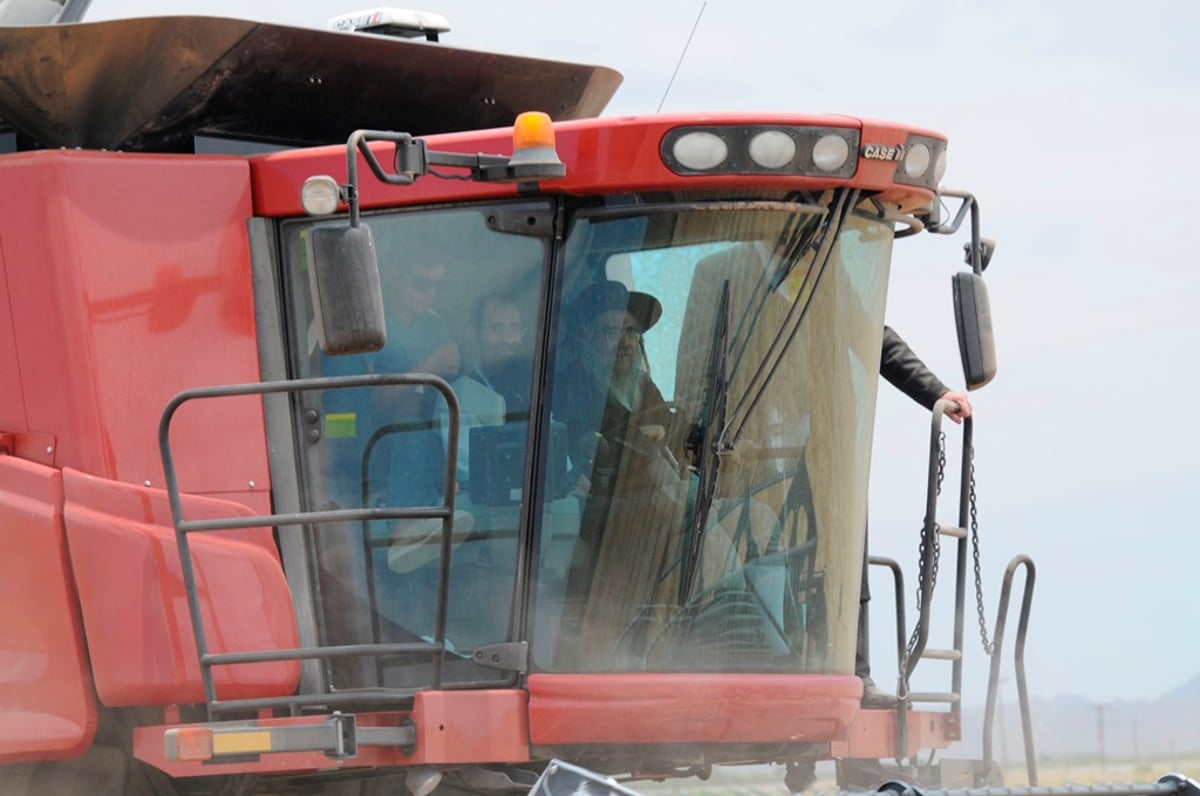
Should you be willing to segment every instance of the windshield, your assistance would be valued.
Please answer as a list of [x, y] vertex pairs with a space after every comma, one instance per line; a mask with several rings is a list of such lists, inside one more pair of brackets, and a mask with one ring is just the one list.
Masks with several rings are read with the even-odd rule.
[[543, 490], [574, 499], [547, 504], [542, 516], [531, 625], [534, 668], [551, 671], [768, 671], [849, 673], [852, 669], [870, 444], [892, 234], [890, 227], [847, 207], [847, 195], [830, 193], [817, 202], [728, 202], [584, 211], [573, 220], [562, 256], [561, 301], [550, 372], [550, 434], [565, 446], [567, 474], [546, 470]]

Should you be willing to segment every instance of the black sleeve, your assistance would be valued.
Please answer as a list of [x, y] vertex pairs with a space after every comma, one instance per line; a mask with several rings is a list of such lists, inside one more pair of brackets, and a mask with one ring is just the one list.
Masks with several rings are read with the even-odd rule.
[[883, 338], [880, 374], [890, 383], [912, 399], [928, 409], [932, 409], [933, 405], [948, 389], [925, 365], [900, 336], [889, 327], [885, 325]]

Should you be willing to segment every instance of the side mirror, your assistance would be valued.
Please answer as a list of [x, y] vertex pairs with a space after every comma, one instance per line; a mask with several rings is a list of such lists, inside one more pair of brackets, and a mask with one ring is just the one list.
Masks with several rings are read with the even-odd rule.
[[987, 384], [994, 378], [996, 371], [996, 361], [991, 313], [986, 285], [981, 276], [970, 272], [962, 272], [952, 275], [952, 288], [959, 347], [967, 390], [975, 390]]
[[320, 348], [324, 353], [337, 355], [375, 352], [380, 350], [386, 342], [386, 329], [377, 255], [370, 228], [365, 225], [330, 224], [315, 226], [308, 231], [306, 242], [309, 279]]

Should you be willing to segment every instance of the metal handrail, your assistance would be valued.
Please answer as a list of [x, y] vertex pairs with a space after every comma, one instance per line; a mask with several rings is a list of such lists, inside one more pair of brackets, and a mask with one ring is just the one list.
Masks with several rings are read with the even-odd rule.
[[896, 615], [897, 665], [897, 691], [899, 698], [897, 704], [897, 715], [895, 725], [895, 747], [899, 755], [908, 747], [907, 718], [908, 704], [906, 688], [907, 682], [903, 675], [905, 665], [906, 645], [905, 629], [906, 617], [903, 570], [900, 564], [893, 559], [877, 556], [871, 556], [867, 559], [870, 565], [887, 567], [893, 575], [895, 609]]
[[[939, 462], [941, 427], [943, 415], [953, 402], [938, 400], [932, 410], [931, 434], [927, 488], [926, 512], [924, 520], [923, 537], [927, 542], [921, 556], [921, 602], [917, 625], [914, 631], [914, 643], [906, 658], [902, 673], [906, 684], [927, 644], [930, 620], [934, 572], [937, 561], [934, 542], [937, 525], [936, 515], [939, 489]], [[963, 424], [963, 475], [960, 490], [959, 527], [965, 527], [968, 520], [967, 515], [970, 453], [973, 434], [973, 419], [967, 416]], [[956, 595], [955, 648], [961, 652], [962, 646], [963, 606], [965, 598], [965, 573], [966, 551], [965, 539], [959, 538]]]
[[[329, 694], [238, 700], [217, 700], [212, 666], [268, 660], [293, 660], [389, 654], [426, 654], [431, 655], [433, 688], [441, 687], [448, 608], [449, 569], [452, 539], [460, 412], [457, 396], [447, 382], [436, 375], [405, 373], [313, 378], [188, 389], [177, 394], [167, 403], [159, 423], [158, 440], [179, 553], [181, 569], [199, 662], [209, 721], [218, 713], [269, 708], [287, 708], [302, 704], [339, 705], [340, 695]], [[191, 400], [392, 385], [407, 386], [429, 385], [441, 392], [448, 408], [448, 442], [446, 451], [444, 500], [442, 506], [330, 510], [199, 521], [185, 521], [180, 490], [169, 438], [170, 424], [178, 408]], [[210, 654], [202, 621], [195, 573], [187, 536], [192, 533], [271, 526], [277, 528], [314, 524], [390, 518], [437, 518], [442, 520], [441, 555], [439, 564], [438, 599], [433, 637], [429, 643], [397, 644], [369, 644]], [[417, 688], [377, 691], [381, 695], [391, 694], [396, 700], [410, 698]]]
[[1028, 779], [1030, 786], [1037, 786], [1038, 779], [1024, 663], [1024, 650], [1036, 573], [1034, 563], [1028, 556], [1018, 555], [1007, 566], [1002, 586], [993, 640], [983, 734], [983, 758], [985, 769], [990, 768], [993, 754], [993, 735], [1002, 647], [1013, 578], [1017, 569], [1023, 565], [1026, 569], [1026, 575], [1014, 653], [1014, 663], [1016, 675]]
[[[937, 507], [940, 489], [942, 421], [946, 411], [955, 405], [952, 401], [938, 400], [932, 409], [926, 505], [922, 537], [925, 542], [920, 561], [920, 586], [918, 619], [900, 665], [897, 692], [899, 699], [897, 719], [897, 741], [903, 740], [907, 713], [911, 700], [910, 679], [927, 646], [931, 617], [934, 580], [940, 553], [938, 539]], [[949, 704], [952, 724], [961, 727], [961, 703], [966, 575], [968, 540], [966, 532], [957, 536], [955, 583], [955, 615], [953, 633], [953, 651], [957, 654], [952, 658], [951, 691], [943, 695]], [[958, 528], [964, 530], [968, 526], [973, 436], [973, 418], [969, 416], [963, 419], [962, 467], [960, 478]]]

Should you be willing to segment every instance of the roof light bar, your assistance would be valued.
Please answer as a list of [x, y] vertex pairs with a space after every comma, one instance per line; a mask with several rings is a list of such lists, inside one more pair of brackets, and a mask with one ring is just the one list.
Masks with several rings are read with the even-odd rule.
[[859, 130], [813, 126], [757, 125], [706, 125], [675, 128], [667, 132], [660, 146], [660, 155], [667, 168], [680, 175], [736, 174], [760, 174], [805, 175], [845, 178], [851, 177], [857, 169]]

